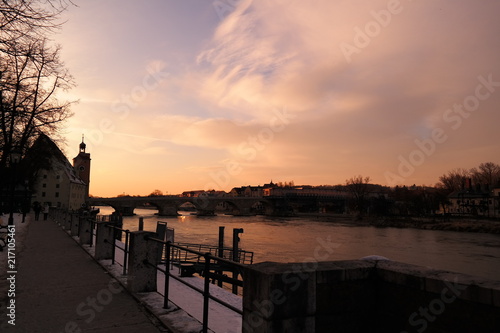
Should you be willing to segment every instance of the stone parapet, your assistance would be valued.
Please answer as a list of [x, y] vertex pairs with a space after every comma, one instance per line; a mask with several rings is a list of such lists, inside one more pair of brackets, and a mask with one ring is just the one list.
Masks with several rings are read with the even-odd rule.
[[282, 264], [269, 262], [251, 265], [244, 275], [244, 299], [243, 332], [411, 332], [427, 330], [431, 332], [450, 332], [467, 331], [500, 332], [500, 282], [485, 279], [386, 260], [355, 260], [353, 261], [342, 261]]

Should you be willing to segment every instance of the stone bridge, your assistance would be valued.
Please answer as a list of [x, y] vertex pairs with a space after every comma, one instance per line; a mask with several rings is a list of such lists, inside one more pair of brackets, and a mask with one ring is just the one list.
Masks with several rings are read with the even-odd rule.
[[267, 215], [273, 215], [280, 210], [280, 206], [279, 199], [266, 197], [232, 197], [228, 196], [220, 197], [203, 196], [195, 197], [169, 196], [150, 196], [146, 197], [125, 197], [103, 198], [89, 198], [89, 204], [93, 206], [105, 205], [114, 208], [116, 212], [126, 216], [134, 215], [134, 209], [138, 207], [142, 207], [146, 205], [152, 206], [157, 208], [160, 216], [177, 216], [182, 205], [189, 203], [195, 207], [198, 215], [214, 215], [218, 205], [223, 204], [230, 210], [228, 212], [234, 215], [255, 215], [257, 211], [261, 212]]

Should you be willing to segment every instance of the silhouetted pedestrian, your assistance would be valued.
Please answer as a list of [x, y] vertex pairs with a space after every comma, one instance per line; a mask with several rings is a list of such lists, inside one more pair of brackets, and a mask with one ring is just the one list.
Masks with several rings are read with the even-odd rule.
[[33, 204], [33, 208], [35, 215], [35, 221], [38, 221], [39, 219], [40, 213], [42, 209], [41, 204], [37, 201], [36, 200]]

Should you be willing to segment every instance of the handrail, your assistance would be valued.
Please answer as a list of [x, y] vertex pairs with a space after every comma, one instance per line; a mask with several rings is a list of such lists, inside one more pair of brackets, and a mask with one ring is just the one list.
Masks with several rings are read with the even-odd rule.
[[[174, 242], [173, 244], [186, 248], [198, 248], [198, 252], [203, 252], [200, 250], [205, 250], [211, 254], [218, 253], [222, 248], [223, 254], [227, 254], [227, 257], [233, 258], [233, 248], [227, 247], [219, 248], [221, 247], [204, 244], [196, 244], [190, 243]], [[248, 264], [252, 264], [253, 262], [254, 253], [250, 251], [238, 250], [238, 256], [239, 262], [247, 263]], [[216, 257], [225, 259], [226, 255], [224, 257], [218, 256]]]
[[[123, 251], [124, 253], [124, 261], [122, 266], [123, 268], [123, 275], [125, 275], [127, 271], [127, 264], [128, 260], [129, 248], [130, 231], [127, 229], [123, 229], [116, 226], [115, 225], [107, 224], [106, 227], [113, 228], [114, 230], [112, 240], [113, 245], [112, 252], [112, 264], [115, 264], [115, 249], [117, 248]], [[125, 232], [125, 237], [124, 248], [123, 248], [116, 244], [116, 232], [118, 231]], [[104, 241], [107, 242], [107, 240]]]
[[[168, 310], [169, 284], [169, 278], [171, 277], [178, 281], [199, 292], [203, 295], [203, 327], [202, 332], [204, 333], [208, 332], [208, 321], [209, 299], [213, 300], [233, 311], [241, 315], [244, 313], [240, 310], [222, 300], [210, 295], [210, 277], [214, 275], [210, 273], [211, 264], [211, 260], [224, 263], [228, 265], [241, 270], [246, 269], [245, 265], [223, 258], [218, 257], [208, 253], [204, 253], [174, 244], [170, 241], [166, 241], [148, 236], [145, 239], [159, 243], [166, 247], [166, 255], [165, 270], [160, 268], [155, 264], [145, 261], [145, 263], [164, 273], [165, 277], [164, 302], [164, 308]], [[194, 254], [205, 259], [203, 275], [204, 275], [204, 288], [203, 290], [191, 285], [170, 273], [171, 257], [171, 247]]]

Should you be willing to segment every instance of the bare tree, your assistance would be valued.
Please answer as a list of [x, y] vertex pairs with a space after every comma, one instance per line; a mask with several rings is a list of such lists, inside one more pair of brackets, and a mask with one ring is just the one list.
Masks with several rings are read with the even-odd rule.
[[59, 57], [60, 49], [50, 45], [46, 36], [49, 32], [61, 25], [57, 21], [60, 13], [66, 9], [66, 2], [54, 0], [5, 0], [0, 2], [0, 146], [1, 150], [0, 163], [0, 171], [4, 166], [11, 151], [16, 147], [24, 152], [38, 132], [50, 135], [56, 134], [62, 122], [71, 115], [69, 108], [72, 103], [59, 101], [56, 96], [59, 91], [71, 88], [74, 84], [72, 78]]
[[149, 196], [153, 197], [160, 196], [164, 196], [164, 193], [160, 190], [156, 189], [147, 196]]
[[437, 186], [445, 189], [451, 192], [460, 190], [464, 187], [466, 180], [471, 177], [471, 172], [468, 170], [460, 168], [457, 168], [450, 171], [446, 174], [439, 177], [439, 182]]
[[345, 189], [352, 195], [354, 200], [355, 210], [359, 212], [359, 214], [363, 214], [365, 209], [366, 197], [371, 191], [370, 182], [371, 181], [370, 177], [364, 177], [359, 175], [346, 180]]
[[472, 168], [470, 171], [473, 181], [477, 184], [495, 186], [499, 185], [500, 177], [500, 165], [490, 162], [481, 163], [478, 168]]
[[1, 55], [0, 72], [0, 121], [2, 153], [0, 160], [0, 166], [4, 166], [9, 152], [16, 147], [23, 149], [29, 145], [37, 133], [44, 133], [48, 135], [53, 135], [57, 132], [59, 125], [71, 115], [70, 108], [71, 102], [60, 102], [56, 96], [57, 91], [70, 89], [74, 85], [73, 79], [60, 60], [58, 47], [53, 48], [47, 45], [47, 40], [39, 40], [20, 45], [13, 43], [9, 46], [9, 51]]
[[62, 23], [59, 20], [60, 14], [67, 9], [68, 5], [72, 1], [56, 0], [2, 0], [0, 3], [0, 34], [1, 38], [0, 43], [5, 43], [26, 37], [35, 38], [46, 32], [60, 27]]

